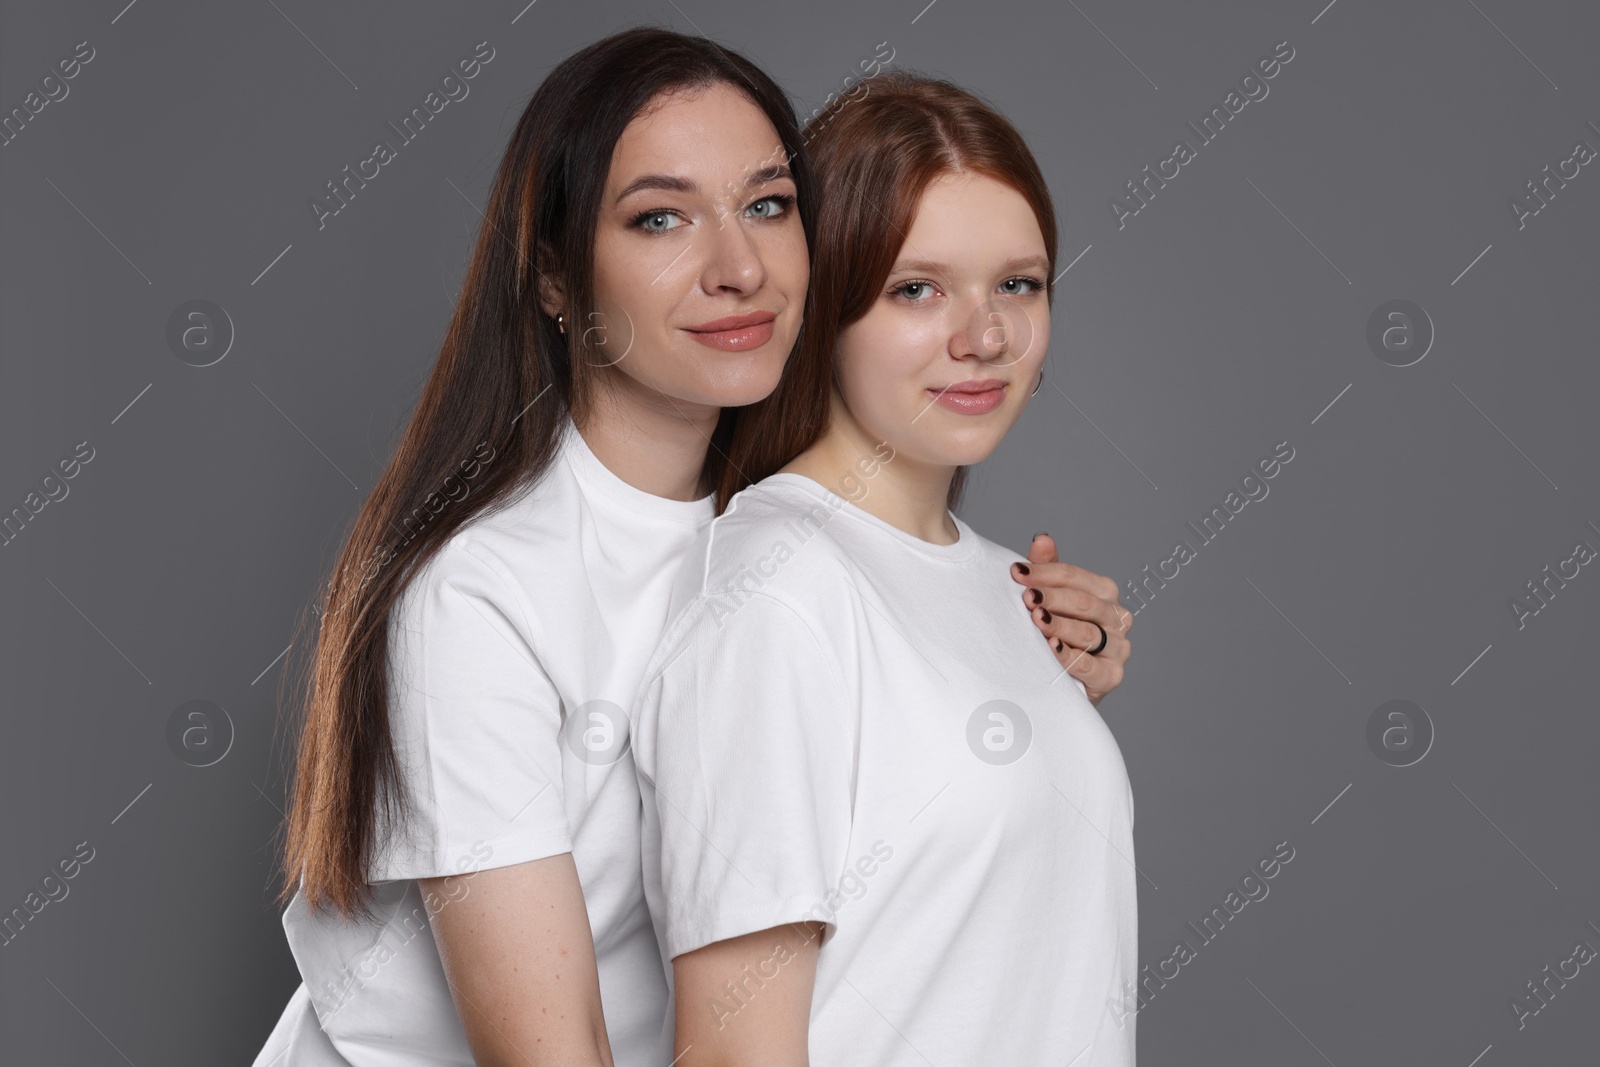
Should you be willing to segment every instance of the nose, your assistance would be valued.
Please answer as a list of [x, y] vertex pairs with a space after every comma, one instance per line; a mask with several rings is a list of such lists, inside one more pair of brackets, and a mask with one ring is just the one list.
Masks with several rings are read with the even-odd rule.
[[701, 275], [701, 285], [709, 295], [724, 291], [748, 294], [758, 291], [766, 284], [768, 272], [759, 250], [741, 216], [723, 216], [716, 225], [705, 228], [708, 253]]
[[952, 309], [957, 318], [949, 337], [948, 352], [952, 358], [973, 360], [999, 367], [1009, 366], [1019, 362], [1030, 353], [1034, 339], [1034, 324], [1025, 310], [1008, 301], [990, 296], [986, 299], [975, 297], [967, 301], [952, 303]]

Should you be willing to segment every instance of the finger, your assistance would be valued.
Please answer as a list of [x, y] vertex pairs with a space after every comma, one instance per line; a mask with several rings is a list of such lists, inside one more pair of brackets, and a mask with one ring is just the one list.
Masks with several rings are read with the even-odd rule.
[[1064, 670], [1088, 684], [1090, 680], [1103, 671], [1104, 667], [1095, 656], [1088, 655], [1084, 650], [1068, 645], [1057, 638], [1052, 640], [1050, 646]]
[[1126, 633], [1132, 626], [1133, 614], [1120, 604], [1120, 592], [1112, 578], [1070, 564], [1059, 563], [1030, 566], [1029, 586], [1043, 590], [1040, 598], [1028, 597], [1026, 601], [1031, 606], [1037, 601], [1053, 611], [1069, 614], [1074, 614], [1074, 604], [1083, 605], [1085, 601], [1055, 595], [1053, 590], [1073, 590], [1099, 597], [1110, 605], [1108, 622], [1102, 616], [1095, 619], [1110, 628]]
[[1093, 593], [1074, 588], [1052, 587], [1030, 587], [1022, 592], [1024, 603], [1029, 609], [1042, 608], [1057, 616], [1097, 623], [1111, 633], [1126, 634], [1131, 624], [1131, 613], [1114, 600], [1107, 600]]
[[1131, 650], [1131, 642], [1123, 635], [1112, 629], [1105, 630], [1103, 636], [1101, 629], [1091, 622], [1055, 614], [1043, 607], [1036, 607], [1030, 613], [1031, 619], [1044, 637], [1053, 644], [1058, 639], [1067, 645], [1080, 650], [1097, 650], [1091, 654], [1108, 658], [1126, 659]]
[[1028, 585], [1043, 588], [1059, 588], [1078, 589], [1091, 593], [1109, 601], [1116, 600], [1120, 594], [1115, 581], [1109, 577], [1071, 563], [1060, 561], [1045, 561], [1028, 565], [1028, 573], [1022, 580]]
[[1049, 641], [1059, 640], [1069, 647], [1086, 652], [1091, 649], [1099, 649], [1093, 655], [1103, 658], [1126, 661], [1131, 652], [1131, 643], [1127, 638], [1113, 630], [1107, 629], [1102, 647], [1102, 632], [1092, 623], [1054, 614], [1043, 608], [1037, 608], [1031, 613], [1035, 625]]
[[[1100, 643], [1099, 628], [1091, 622], [1087, 622], [1062, 614], [1054, 614], [1047, 608], [1034, 608], [1034, 624], [1046, 638], [1059, 638], [1075, 648], [1089, 650]], [[1110, 653], [1110, 641], [1115, 630], [1106, 630], [1106, 648], [1101, 648], [1101, 653]], [[1126, 640], [1121, 635], [1117, 635], [1117, 640]]]
[[1035, 535], [1029, 546], [1027, 556], [1030, 563], [1052, 563], [1059, 562], [1058, 546], [1052, 537], [1047, 533], [1040, 533]]
[[1124, 669], [1121, 663], [1098, 656], [1090, 656], [1069, 646], [1053, 643], [1052, 647], [1065, 672], [1076, 678], [1083, 684], [1091, 702], [1097, 702], [1102, 697], [1119, 686], [1124, 678]]
[[1033, 564], [1042, 563], [1059, 563], [1058, 548], [1054, 540], [1046, 533], [1035, 534], [1028, 547], [1027, 558], [1028, 562], [1024, 564], [1014, 564], [1011, 571], [1013, 579], [1023, 583], [1027, 582]]
[[1011, 573], [1014, 580], [1026, 587], [1020, 593], [1027, 608], [1043, 606], [1054, 612], [1100, 622], [1110, 630], [1126, 633], [1132, 627], [1133, 613], [1121, 605], [1119, 595], [1111, 579], [1083, 570], [1084, 578], [1060, 580], [1049, 573], [1053, 568], [1073, 566], [1068, 564], [1027, 564], [1019, 562], [1012, 565]]
[[1109, 683], [1106, 688], [1113, 688], [1120, 680], [1128, 658], [1129, 647], [1125, 644], [1119, 648], [1114, 648], [1112, 642], [1118, 639], [1108, 635], [1107, 649], [1098, 654], [1090, 654], [1085, 649], [1074, 646], [1057, 637], [1049, 639], [1049, 646], [1059, 663], [1080, 678], [1092, 676]]

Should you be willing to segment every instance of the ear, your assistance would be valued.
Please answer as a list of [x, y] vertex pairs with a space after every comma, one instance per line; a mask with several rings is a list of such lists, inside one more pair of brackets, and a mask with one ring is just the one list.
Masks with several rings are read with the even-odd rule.
[[556, 259], [548, 244], [541, 243], [536, 258], [538, 270], [536, 280], [540, 305], [545, 314], [553, 318], [558, 314], [566, 311], [567, 304], [566, 295], [555, 270]]

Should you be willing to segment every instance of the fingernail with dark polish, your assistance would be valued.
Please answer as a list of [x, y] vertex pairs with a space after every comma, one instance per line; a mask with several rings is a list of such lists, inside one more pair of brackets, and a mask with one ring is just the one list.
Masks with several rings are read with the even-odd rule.
[[1016, 563], [1014, 566], [1018, 572], [1025, 576], [1030, 574], [1030, 569], [1025, 563]]
[[1042, 531], [1033, 535], [1032, 540], [1036, 540], [1041, 537], [1046, 535], [1047, 532]]
[[1037, 606], [1042, 605], [1042, 593], [1037, 589], [1029, 589], [1028, 595], [1033, 605]]
[[1048, 625], [1052, 620], [1051, 613], [1046, 609], [1041, 609], [1042, 613], [1042, 621]]

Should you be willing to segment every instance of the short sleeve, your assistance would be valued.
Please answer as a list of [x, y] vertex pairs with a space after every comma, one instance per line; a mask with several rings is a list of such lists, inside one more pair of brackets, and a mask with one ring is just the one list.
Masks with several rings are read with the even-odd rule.
[[391, 826], [380, 818], [378, 841], [368, 875], [369, 882], [433, 877], [510, 865], [571, 851], [561, 777], [559, 695], [535, 655], [527, 614], [514, 582], [496, 563], [453, 541], [412, 580], [392, 611], [389, 634], [389, 722], [408, 807], [403, 821]]
[[787, 604], [761, 592], [708, 597], [691, 608], [693, 621], [669, 633], [641, 692], [640, 764], [659, 824], [660, 886], [664, 945], [669, 958], [723, 940], [793, 922], [832, 918], [825, 902], [844, 874], [851, 831], [859, 717], [857, 703], [848, 699], [839, 666], [808, 621]]

